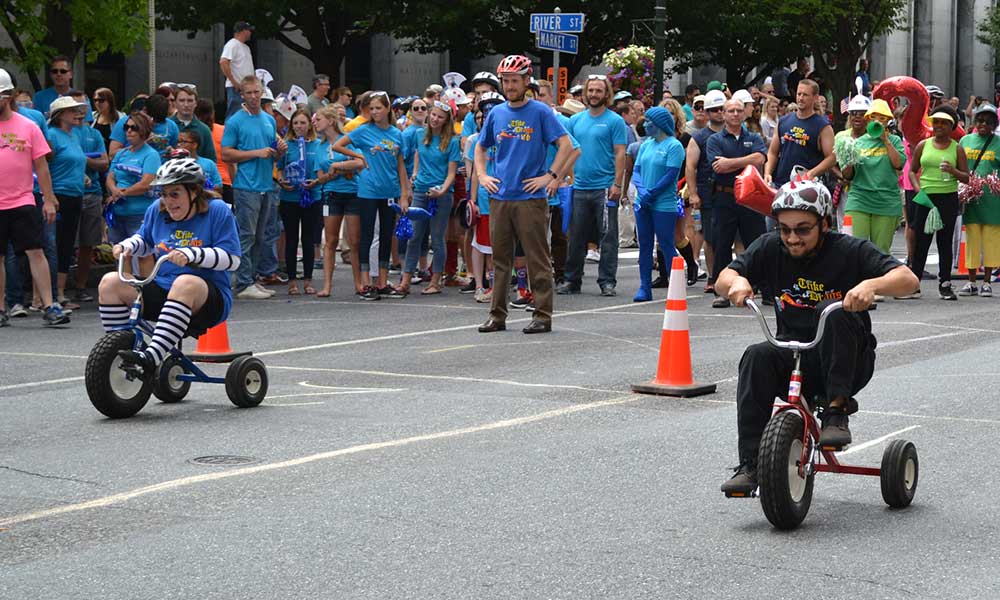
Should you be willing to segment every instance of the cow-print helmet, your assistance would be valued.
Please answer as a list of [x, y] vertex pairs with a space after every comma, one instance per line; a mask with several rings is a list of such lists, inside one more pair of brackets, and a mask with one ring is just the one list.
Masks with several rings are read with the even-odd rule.
[[830, 193], [824, 185], [818, 181], [806, 180], [797, 181], [793, 180], [781, 186], [772, 203], [772, 214], [776, 215], [783, 210], [797, 210], [813, 212], [823, 219], [832, 213], [832, 201]]

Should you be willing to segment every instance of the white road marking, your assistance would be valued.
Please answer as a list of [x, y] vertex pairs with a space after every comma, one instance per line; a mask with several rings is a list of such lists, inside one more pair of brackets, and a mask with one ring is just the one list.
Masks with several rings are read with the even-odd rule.
[[41, 358], [56, 358], [79, 359], [84, 359], [88, 358], [87, 356], [79, 355], [56, 354], [42, 353], [12, 352], [0, 352], [0, 356], [16, 356], [34, 358], [34, 357]]
[[[324, 402], [303, 402], [299, 403], [278, 403], [268, 404], [265, 406], [280, 407], [295, 407], [304, 406], [323, 405], [327, 404]], [[321, 395], [319, 394], [304, 394], [307, 395]], [[291, 395], [286, 397], [292, 397]]]
[[81, 376], [73, 377], [56, 379], [36, 382], [32, 382], [0, 386], [0, 391], [44, 386], [48, 385], [83, 381], [85, 377]]
[[590, 410], [634, 402], [639, 398], [633, 394], [612, 399], [564, 407], [526, 416], [392, 440], [358, 445], [331, 451], [323, 452], [282, 461], [170, 480], [91, 500], [12, 516], [0, 520], [0, 527], [7, 528], [21, 523], [119, 504], [147, 495], [169, 491], [202, 483], [292, 468], [306, 464], [360, 453], [401, 447], [423, 442], [427, 442], [519, 426]]
[[882, 348], [895, 346], [917, 342], [920, 342], [961, 335], [967, 335], [973, 332], [963, 331], [958, 331], [954, 332], [946, 333], [936, 335], [919, 337], [878, 343], [878, 348]]
[[846, 450], [837, 453], [838, 456], [848, 455], [857, 452], [879, 445], [888, 440], [901, 434], [921, 427], [920, 425], [913, 425], [869, 441], [849, 448]]

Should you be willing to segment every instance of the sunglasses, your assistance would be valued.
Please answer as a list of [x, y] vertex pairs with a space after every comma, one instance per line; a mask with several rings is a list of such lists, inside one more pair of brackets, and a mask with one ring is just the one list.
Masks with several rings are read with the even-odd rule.
[[605, 81], [607, 80], [607, 76], [606, 75], [596, 74], [592, 74], [588, 76], [588, 81], [597, 80], [601, 81]]
[[412, 111], [423, 112], [427, 111], [427, 107], [425, 106], [413, 106], [411, 109]]
[[802, 225], [792, 228], [787, 227], [784, 225], [779, 224], [778, 228], [781, 236], [784, 237], [789, 237], [794, 232], [797, 237], [802, 238], [806, 236], [815, 228], [819, 225], [819, 221], [811, 225]]
[[55, 68], [50, 70], [51, 75], [52, 74], [67, 74], [71, 72], [69, 69], [55, 69]]
[[96, 97], [92, 99], [94, 103], [101, 103], [109, 101], [106, 98]]
[[383, 91], [374, 91], [369, 94], [370, 99], [371, 98], [381, 96], [385, 97], [387, 99], [389, 98], [389, 94], [387, 92]]
[[124, 127], [125, 130], [128, 131], [138, 132], [139, 131], [139, 127], [133, 124], [126, 123]]
[[451, 114], [451, 109], [450, 105], [444, 103], [439, 101], [434, 101], [434, 107], [447, 113]]
[[704, 110], [704, 105], [702, 104], [696, 104], [695, 106], [694, 104], [693, 110], [700, 111]]

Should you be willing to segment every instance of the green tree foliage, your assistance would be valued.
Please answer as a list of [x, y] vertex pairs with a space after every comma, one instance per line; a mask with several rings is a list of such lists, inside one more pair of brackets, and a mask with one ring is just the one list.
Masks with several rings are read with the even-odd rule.
[[1000, 6], [993, 6], [987, 10], [985, 17], [978, 25], [978, 29], [976, 37], [978, 41], [993, 48], [1000, 48]]
[[80, 50], [85, 50], [88, 59], [94, 59], [102, 52], [130, 52], [147, 38], [146, 0], [103, 0], [96, 2], [85, 0], [0, 0], [0, 24], [12, 41], [11, 48], [0, 48], [0, 60], [13, 63], [28, 73], [33, 87], [37, 90], [44, 86], [37, 75], [54, 55], [63, 54], [75, 59]]

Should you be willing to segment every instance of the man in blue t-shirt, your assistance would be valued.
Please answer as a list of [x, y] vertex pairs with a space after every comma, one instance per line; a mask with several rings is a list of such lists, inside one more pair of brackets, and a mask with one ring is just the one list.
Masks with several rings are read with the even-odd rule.
[[[60, 96], [69, 94], [72, 88], [73, 71], [69, 58], [60, 54], [51, 59], [49, 75], [53, 85], [37, 92], [33, 99], [33, 108], [42, 113], [47, 119], [49, 115], [49, 108], [52, 102]], [[92, 122], [92, 108], [89, 97], [86, 97], [87, 107], [85, 115], [85, 122]]]
[[238, 167], [233, 183], [235, 211], [239, 231], [242, 260], [236, 272], [234, 290], [238, 298], [261, 299], [272, 297], [273, 293], [255, 283], [254, 276], [263, 248], [275, 190], [273, 180], [274, 159], [283, 155], [287, 149], [285, 141], [277, 137], [276, 120], [261, 109], [262, 84], [256, 76], [250, 75], [240, 81], [245, 110], [240, 110], [227, 118], [221, 143], [223, 161], [237, 163]]
[[796, 93], [796, 103], [798, 108], [795, 114], [782, 117], [769, 144], [764, 176], [765, 181], [777, 188], [791, 180], [793, 167], [800, 166], [806, 169], [806, 179], [815, 179], [833, 166], [836, 160], [834, 153], [834, 132], [825, 116], [816, 112], [815, 107], [820, 95], [819, 85], [810, 79], [800, 79], [797, 84]]
[[[525, 97], [532, 70], [530, 58], [512, 54], [501, 61], [498, 70], [507, 102], [492, 109], [484, 122], [475, 150], [475, 168], [482, 186], [489, 191], [490, 222], [495, 278], [490, 315], [479, 331], [485, 333], [505, 330], [509, 285], [515, 240], [519, 241], [524, 251], [536, 306], [532, 322], [522, 332], [531, 334], [551, 331], [553, 278], [546, 232], [548, 221], [547, 197], [555, 193], [567, 170], [572, 147], [569, 137], [549, 106]], [[560, 148], [549, 170], [544, 169], [547, 146], [556, 142]], [[486, 174], [487, 150], [496, 147], [492, 177]]]
[[565, 282], [556, 292], [560, 294], [575, 294], [580, 293], [588, 241], [599, 242], [601, 247], [597, 280], [602, 296], [615, 296], [618, 255], [618, 209], [625, 164], [625, 154], [628, 138], [628, 127], [621, 116], [609, 109], [612, 97], [611, 85], [604, 75], [590, 75], [584, 90], [589, 110], [574, 115], [567, 130], [580, 144], [581, 154], [574, 167], [573, 206], [570, 220], [569, 243], [565, 273]]

